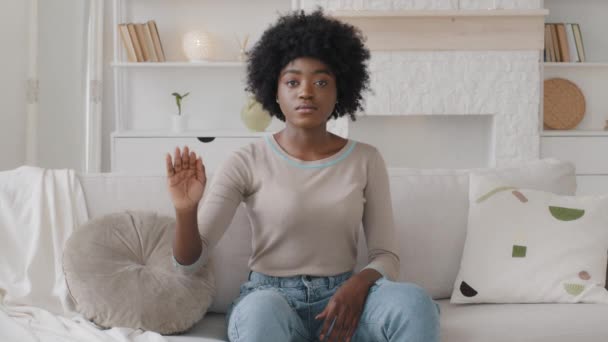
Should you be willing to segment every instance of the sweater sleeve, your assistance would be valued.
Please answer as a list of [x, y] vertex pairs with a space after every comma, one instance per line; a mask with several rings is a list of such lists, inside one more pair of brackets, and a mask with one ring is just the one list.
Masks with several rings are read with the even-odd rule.
[[365, 200], [363, 218], [362, 222], [367, 244], [369, 264], [363, 268], [369, 268], [377, 270], [384, 277], [390, 280], [396, 281], [399, 277], [399, 266], [400, 262], [397, 250], [394, 221], [388, 174], [384, 159], [378, 151], [374, 148], [374, 156], [369, 160], [368, 168], [367, 183], [364, 192]]
[[173, 264], [181, 273], [192, 274], [206, 264], [210, 256], [210, 252], [217, 244], [229, 226], [238, 207], [249, 192], [251, 181], [251, 169], [248, 165], [246, 153], [242, 149], [231, 155], [213, 174], [203, 196], [198, 214], [198, 229], [203, 244], [201, 254], [196, 262], [190, 265], [181, 265], [173, 257]]

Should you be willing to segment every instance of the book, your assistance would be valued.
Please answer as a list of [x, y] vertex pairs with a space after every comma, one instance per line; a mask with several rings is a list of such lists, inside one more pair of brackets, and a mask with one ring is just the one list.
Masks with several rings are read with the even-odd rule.
[[155, 51], [156, 54], [159, 62], [165, 62], [166, 60], [164, 52], [158, 31], [157, 25], [156, 24], [154, 20], [149, 20], [147, 23], [148, 27], [149, 27], [153, 42]]
[[555, 53], [552, 40], [551, 33], [550, 25], [549, 24], [545, 24], [545, 60], [547, 62], [556, 62]]
[[580, 60], [578, 56], [578, 53], [576, 48], [575, 39], [571, 23], [566, 23], [565, 25], [568, 44], [569, 49], [570, 61], [573, 62], [580, 62]]
[[137, 62], [143, 62], [144, 60], [140, 43], [136, 33], [135, 26], [133, 23], [128, 23], [127, 25], [130, 37], [134, 47], [136, 56]]
[[550, 28], [549, 26], [549, 35], [550, 49], [551, 57], [553, 62], [557, 62], [558, 60], [557, 51], [558, 47], [556, 42], [553, 39]]
[[569, 53], [569, 49], [567, 35], [566, 31], [565, 24], [561, 23], [557, 23], [559, 24], [556, 24], [558, 40], [559, 42], [559, 46], [560, 54], [562, 58], [561, 62], [571, 62], [571, 57]]
[[158, 62], [158, 60], [154, 47], [154, 45], [149, 27], [147, 24], [142, 24], [143, 28], [145, 45], [149, 55], [149, 61], [152, 62]]
[[137, 62], [137, 59], [134, 47], [129, 34], [128, 28], [126, 24], [119, 24], [118, 26], [118, 30], [126, 52], [128, 62]]
[[557, 37], [557, 28], [555, 24], [549, 24], [551, 31], [552, 42], [554, 49], [555, 58], [556, 58], [555, 62], [559, 62], [563, 61], [562, 57], [560, 52], [559, 41]]
[[586, 60], [583, 42], [582, 35], [579, 24], [575, 23], [571, 25], [574, 33], [575, 41], [580, 61], [581, 62], [585, 62]]
[[546, 23], [545, 26], [545, 62], [551, 62], [551, 57], [549, 53], [549, 45], [551, 42], [549, 41], [549, 37], [547, 36], [547, 32], [551, 32], [549, 31], [549, 27]]
[[151, 57], [150, 58], [150, 53], [147, 46], [145, 38], [144, 25], [144, 24], [139, 23], [135, 23], [134, 25], [138, 40], [139, 40], [140, 45], [144, 62], [149, 62]]

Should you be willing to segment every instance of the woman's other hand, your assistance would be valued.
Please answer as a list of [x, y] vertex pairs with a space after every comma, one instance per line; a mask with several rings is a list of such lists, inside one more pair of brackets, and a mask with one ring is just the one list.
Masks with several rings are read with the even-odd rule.
[[[336, 292], [332, 297], [323, 311], [315, 317], [315, 319], [324, 321], [319, 338], [322, 341], [343, 341], [350, 342], [358, 325], [370, 288], [374, 284], [362, 276], [356, 275], [345, 282]], [[330, 335], [327, 335], [333, 322]]]
[[205, 168], [201, 158], [197, 156], [195, 152], [191, 152], [186, 145], [181, 153], [178, 146], [176, 147], [173, 158], [167, 152], [166, 159], [167, 183], [173, 204], [176, 210], [196, 210], [203, 195], [206, 183], [206, 179]]

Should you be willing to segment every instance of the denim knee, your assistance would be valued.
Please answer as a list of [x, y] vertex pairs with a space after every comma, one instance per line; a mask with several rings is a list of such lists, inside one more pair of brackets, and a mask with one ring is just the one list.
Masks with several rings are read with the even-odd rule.
[[278, 291], [274, 289], [265, 289], [263, 290], [258, 290], [248, 294], [236, 304], [231, 313], [228, 324], [228, 336], [231, 342], [250, 341], [292, 341], [294, 335], [305, 335], [305, 330], [302, 323], [297, 315], [290, 306], [286, 298]]
[[435, 303], [425, 290], [415, 284], [394, 282], [381, 278], [372, 288], [368, 297], [360, 323], [356, 331], [353, 341], [357, 342], [373, 340], [432, 342], [439, 342], [439, 313]]
[[[438, 334], [439, 330], [439, 310], [437, 305], [425, 290], [419, 286], [411, 283], [407, 283], [387, 282], [384, 294], [391, 299], [386, 301], [387, 311], [394, 314], [389, 319], [393, 318], [398, 319], [406, 319], [408, 328], [413, 335], [425, 335], [430, 337]], [[434, 338], [424, 339], [424, 341], [436, 340]]]

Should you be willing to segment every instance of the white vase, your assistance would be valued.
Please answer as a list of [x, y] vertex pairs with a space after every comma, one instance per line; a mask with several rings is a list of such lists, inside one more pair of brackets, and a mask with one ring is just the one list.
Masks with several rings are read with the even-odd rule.
[[187, 117], [184, 115], [172, 115], [172, 130], [177, 133], [185, 131], [187, 127]]
[[245, 125], [252, 131], [259, 132], [263, 132], [270, 125], [272, 118], [268, 112], [264, 110], [261, 104], [255, 100], [254, 96], [249, 96], [247, 102], [243, 107], [241, 111], [241, 118]]

